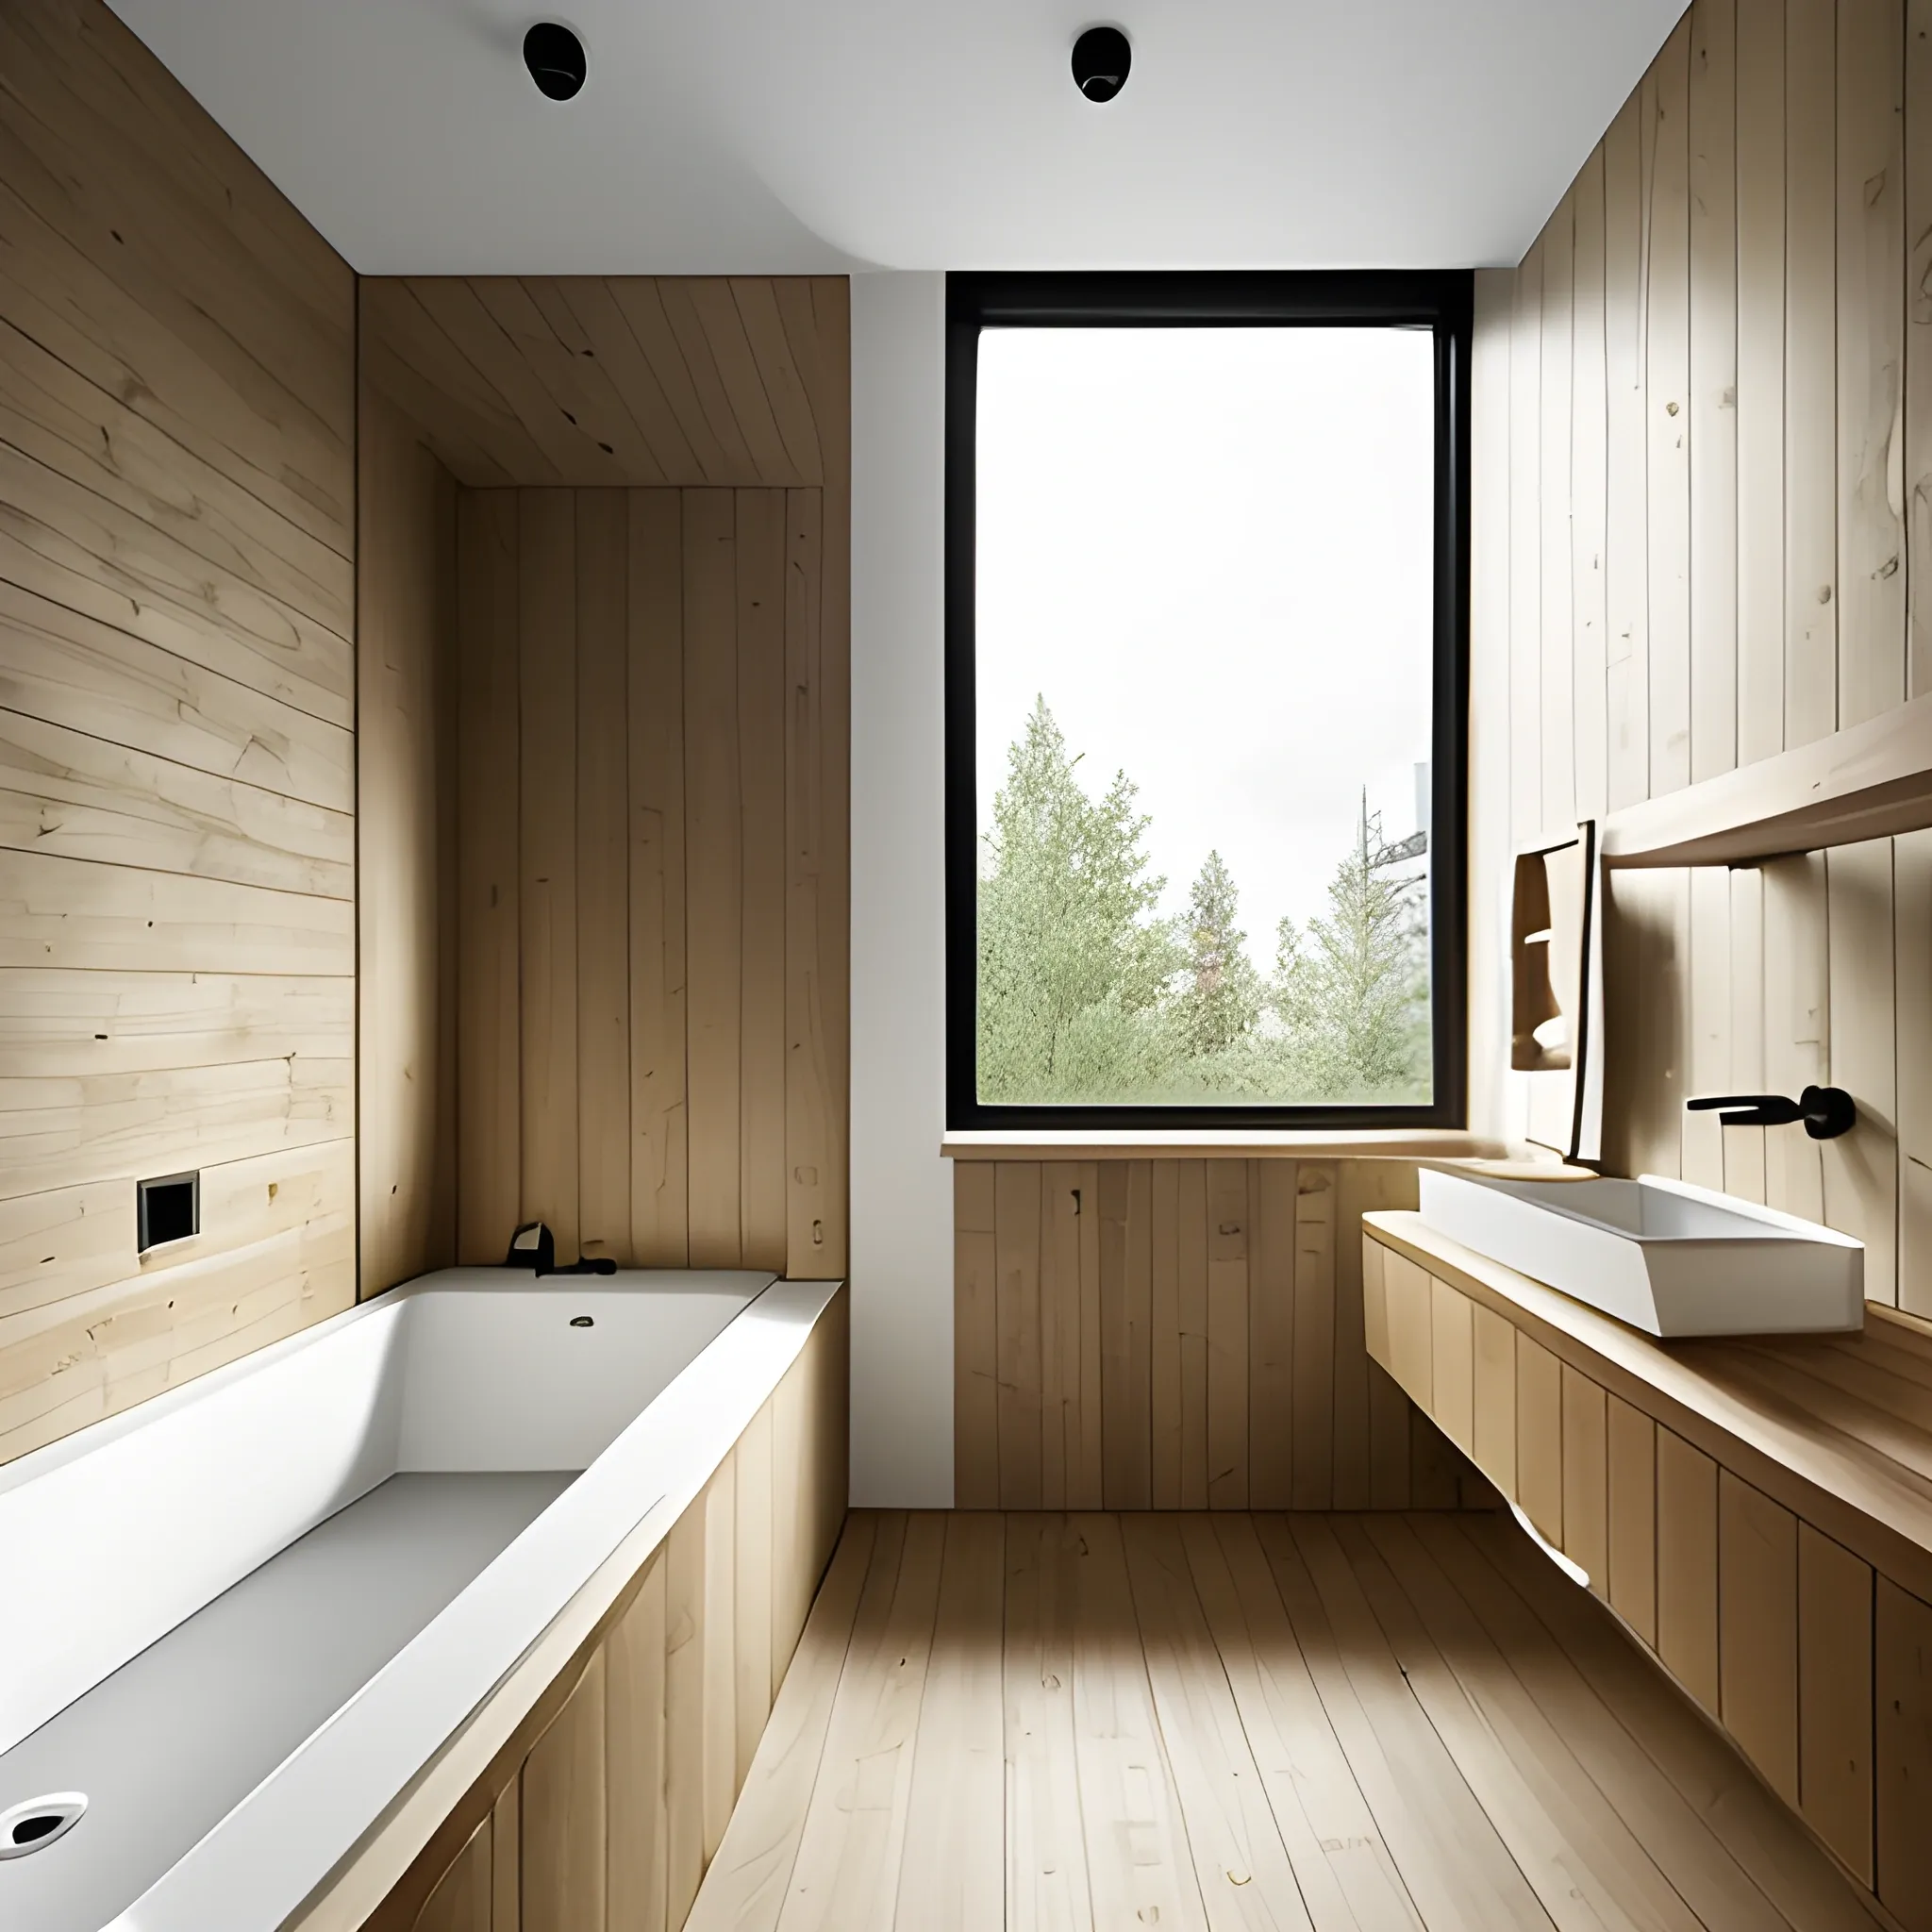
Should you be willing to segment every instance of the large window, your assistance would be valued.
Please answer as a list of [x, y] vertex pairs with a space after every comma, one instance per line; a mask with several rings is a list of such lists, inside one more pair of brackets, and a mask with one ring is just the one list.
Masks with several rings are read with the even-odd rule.
[[1462, 861], [1468, 275], [953, 275], [948, 284], [948, 1120], [964, 1126], [1459, 1124], [1463, 1111]]

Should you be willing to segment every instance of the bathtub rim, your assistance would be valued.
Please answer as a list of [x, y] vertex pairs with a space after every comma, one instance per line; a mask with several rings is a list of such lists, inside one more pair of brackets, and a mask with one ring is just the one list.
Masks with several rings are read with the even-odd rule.
[[[639, 1430], [629, 1453], [641, 1456], [656, 1433], [685, 1452], [651, 1505], [627, 1524], [528, 1638], [449, 1721], [432, 1714], [401, 1740], [390, 1709], [404, 1680], [433, 1666], [434, 1652], [483, 1600], [476, 1594], [525, 1541], [523, 1537], [107, 1928], [104, 1932], [265, 1932], [275, 1926], [315, 1932], [361, 1926], [563, 1674], [622, 1607], [630, 1586], [709, 1481], [844, 1294], [844, 1281], [774, 1281], [644, 1409], [598, 1462], [612, 1458]], [[582, 1478], [524, 1533], [527, 1539], [581, 1488]], [[443, 1727], [425, 1742], [420, 1733], [440, 1722]]]

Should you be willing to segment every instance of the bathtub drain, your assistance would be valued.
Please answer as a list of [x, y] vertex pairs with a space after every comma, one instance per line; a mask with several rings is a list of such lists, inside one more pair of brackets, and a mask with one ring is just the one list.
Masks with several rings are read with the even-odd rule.
[[0, 1810], [0, 1860], [20, 1857], [51, 1844], [72, 1828], [87, 1808], [87, 1796], [75, 1791], [38, 1796]]

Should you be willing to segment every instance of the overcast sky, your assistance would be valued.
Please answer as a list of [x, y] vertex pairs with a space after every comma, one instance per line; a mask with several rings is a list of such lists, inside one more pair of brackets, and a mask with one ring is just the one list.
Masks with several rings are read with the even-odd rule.
[[986, 330], [979, 356], [977, 660], [978, 798], [984, 827], [1013, 741], [1037, 693], [1044, 695], [1096, 796], [1122, 767], [1139, 787], [1155, 870], [1168, 876], [1163, 910], [1180, 910], [1208, 848], [1218, 846], [1241, 891], [1241, 917], [1257, 967], [1272, 966], [1276, 921], [1321, 911], [1334, 866], [1351, 847], [1363, 783], [1391, 841], [1416, 829], [1414, 765], [1430, 756], [1432, 373], [1428, 333], [1385, 329], [1056, 329]]

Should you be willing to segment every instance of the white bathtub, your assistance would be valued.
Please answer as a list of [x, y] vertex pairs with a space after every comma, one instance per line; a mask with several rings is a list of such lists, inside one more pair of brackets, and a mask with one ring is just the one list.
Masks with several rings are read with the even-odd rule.
[[838, 1284], [774, 1282], [769, 1274], [649, 1272], [532, 1280], [492, 1270], [453, 1270], [427, 1277], [0, 1470], [0, 1816], [19, 1801], [75, 1790], [90, 1800], [80, 1822], [28, 1855], [0, 1860], [0, 1927], [36, 1932], [270, 1932], [326, 1876], [566, 1607], [581, 1617], [615, 1550], [650, 1520], [661, 1536], [694, 1497], [796, 1357]]

